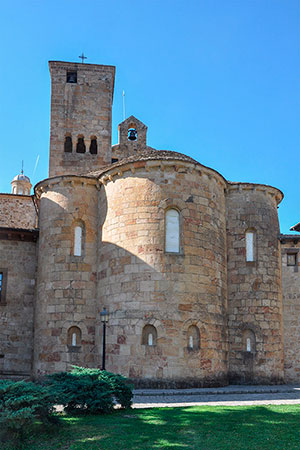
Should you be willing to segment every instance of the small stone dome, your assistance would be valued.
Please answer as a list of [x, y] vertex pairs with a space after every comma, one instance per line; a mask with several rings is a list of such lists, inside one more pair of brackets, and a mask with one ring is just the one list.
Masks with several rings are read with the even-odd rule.
[[30, 193], [32, 185], [29, 178], [23, 174], [23, 169], [20, 174], [16, 175], [13, 179], [11, 183], [12, 187], [12, 192], [13, 194], [22, 195], [30, 195]]
[[27, 181], [25, 182], [30, 183], [30, 180], [27, 176], [22, 173], [19, 174], [21, 175], [16, 175], [14, 179], [12, 180], [15, 181]]

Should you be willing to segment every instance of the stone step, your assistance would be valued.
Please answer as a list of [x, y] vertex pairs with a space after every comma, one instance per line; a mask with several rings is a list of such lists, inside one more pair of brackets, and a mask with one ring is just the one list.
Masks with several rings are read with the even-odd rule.
[[244, 394], [253, 394], [276, 393], [290, 393], [300, 391], [300, 385], [246, 385], [230, 385], [225, 387], [213, 388], [205, 388], [183, 389], [134, 389], [134, 396], [137, 397], [143, 396], [149, 397], [156, 396], [186, 396], [201, 395], [205, 396], [210, 395], [221, 395]]

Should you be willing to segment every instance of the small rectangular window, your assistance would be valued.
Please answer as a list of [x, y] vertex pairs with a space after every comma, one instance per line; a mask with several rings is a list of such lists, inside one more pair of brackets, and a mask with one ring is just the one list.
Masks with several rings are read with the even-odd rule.
[[297, 254], [295, 253], [287, 253], [287, 266], [296, 266], [297, 264]]
[[66, 79], [67, 83], [77, 83], [77, 72], [75, 71], [67, 71], [67, 77]]

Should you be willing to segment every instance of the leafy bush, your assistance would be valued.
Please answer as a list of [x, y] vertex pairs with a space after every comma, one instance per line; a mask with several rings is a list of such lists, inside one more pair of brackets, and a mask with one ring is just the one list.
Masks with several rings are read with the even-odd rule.
[[53, 422], [51, 415], [54, 408], [54, 401], [49, 391], [46, 387], [40, 386], [34, 383], [22, 381], [16, 382], [8, 380], [0, 380], [0, 429], [2, 433], [14, 433], [18, 435], [22, 435], [25, 429], [34, 423], [37, 419], [45, 423]]
[[126, 379], [120, 375], [111, 374], [111, 373], [97, 369], [91, 369], [73, 366], [73, 371], [57, 373], [48, 376], [46, 382], [50, 388], [58, 404], [63, 404], [65, 411], [72, 414], [80, 413], [95, 414], [108, 412], [112, 410], [116, 402], [120, 403], [122, 407], [130, 407], [132, 396], [132, 388], [126, 384]]

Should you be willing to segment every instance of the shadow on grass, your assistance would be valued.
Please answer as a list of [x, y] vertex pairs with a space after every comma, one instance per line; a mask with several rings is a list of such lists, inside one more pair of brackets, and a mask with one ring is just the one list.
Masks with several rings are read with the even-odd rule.
[[[296, 405], [274, 406], [226, 407], [199, 406], [184, 408], [160, 408], [117, 411], [109, 415], [76, 417], [65, 417], [62, 424], [57, 429], [52, 428], [42, 432], [36, 428], [33, 436], [28, 436], [27, 440], [21, 448], [25, 450], [53, 450], [57, 449], [72, 450], [106, 450], [115, 448], [119, 450], [148, 449], [208, 449], [231, 449], [243, 450], [248, 449], [278, 449], [282, 450], [299, 449], [300, 435], [300, 406]], [[2, 450], [11, 450], [16, 449], [8, 444]]]

